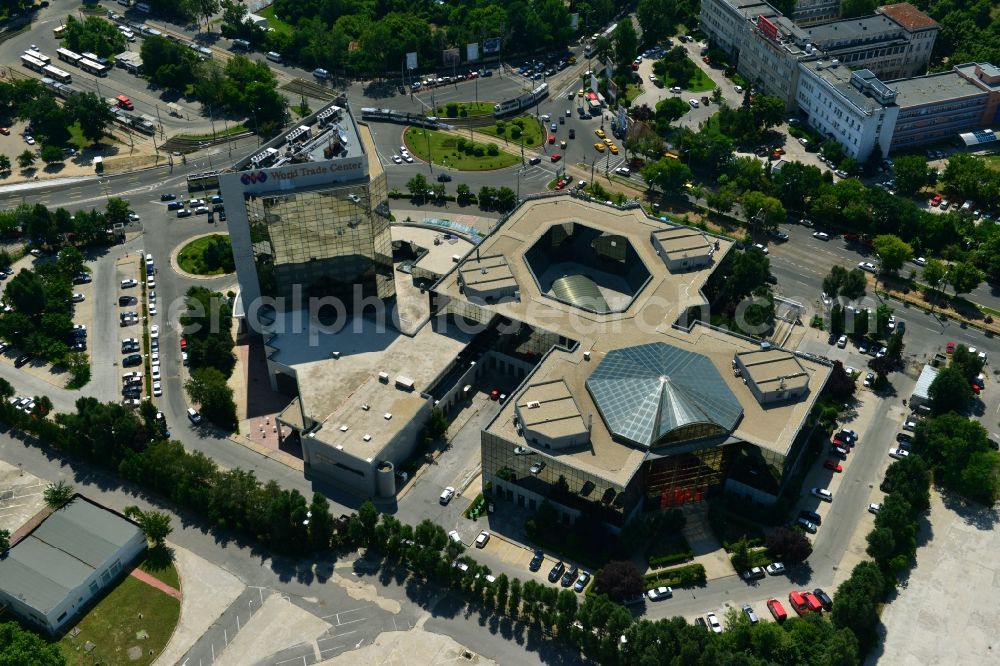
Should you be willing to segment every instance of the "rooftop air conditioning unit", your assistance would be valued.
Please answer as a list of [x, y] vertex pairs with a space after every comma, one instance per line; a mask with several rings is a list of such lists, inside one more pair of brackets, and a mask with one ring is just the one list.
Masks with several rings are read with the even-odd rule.
[[349, 429], [348, 425], [344, 424], [346, 425], [341, 425], [339, 429], [342, 432], [347, 432]]
[[366, 442], [370, 441], [372, 438], [372, 436], [371, 435], [366, 433], [363, 437], [363, 440]]
[[368, 411], [370, 408], [370, 406], [366, 403], [364, 404], [362, 404], [361, 409], [364, 411]]
[[392, 416], [392, 414], [388, 412], [383, 415], [383, 416], [386, 421], [391, 420]]
[[591, 356], [591, 352], [589, 351], [585, 351], [583, 354], [584, 359], [588, 361], [590, 360]]
[[379, 382], [384, 383], [388, 383], [388, 379], [389, 379], [388, 373], [387, 373], [383, 371], [378, 373], [378, 378]]
[[540, 408], [541, 404], [540, 401], [528, 401], [526, 406], [530, 409], [533, 409]]
[[341, 355], [341, 352], [337, 351], [333, 351], [332, 353], [331, 351], [331, 357], [334, 359], [339, 359]]

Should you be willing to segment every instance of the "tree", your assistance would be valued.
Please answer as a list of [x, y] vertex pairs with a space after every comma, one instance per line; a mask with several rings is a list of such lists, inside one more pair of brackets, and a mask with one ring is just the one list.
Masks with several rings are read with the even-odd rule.
[[874, 248], [881, 262], [881, 270], [889, 272], [896, 271], [913, 256], [912, 247], [896, 235], [890, 234], [884, 234], [874, 237], [873, 242]]
[[826, 388], [830, 393], [833, 398], [839, 402], [845, 402], [853, 398], [856, 388], [855, 379], [848, 375], [843, 365], [840, 361], [834, 361], [830, 376]]
[[857, 300], [863, 297], [866, 291], [867, 283], [864, 272], [857, 268], [849, 270], [839, 265], [834, 265], [823, 281], [823, 291], [831, 300], [841, 296], [850, 300]]
[[641, 169], [641, 175], [649, 187], [658, 187], [666, 194], [676, 194], [681, 191], [684, 185], [692, 179], [692, 174], [688, 166], [679, 160], [663, 158], [656, 162], [649, 163]]
[[733, 257], [731, 273], [726, 286], [727, 291], [726, 302], [735, 303], [741, 299], [753, 293], [759, 288], [765, 285], [770, 272], [769, 258], [760, 251], [755, 250], [736, 253]]
[[0, 624], [0, 663], [7, 664], [30, 664], [34, 666], [65, 666], [66, 660], [60, 651], [58, 644], [47, 642], [37, 634], [20, 626], [15, 622], [11, 621]]
[[40, 154], [42, 160], [46, 165], [50, 165], [64, 161], [63, 151], [57, 146], [47, 145], [41, 149]]
[[64, 481], [57, 481], [59, 482], [48, 484], [43, 492], [43, 498], [47, 506], [54, 509], [60, 508], [72, 499], [75, 493], [74, 487], [70, 484]]
[[777, 230], [779, 224], [785, 220], [788, 214], [779, 200], [756, 191], [748, 191], [743, 194], [742, 203], [748, 226], [752, 233], [769, 233]]
[[236, 407], [233, 401], [233, 390], [228, 385], [225, 376], [217, 369], [213, 367], [203, 367], [192, 370], [190, 379], [185, 382], [184, 387], [192, 401], [200, 405], [203, 416], [216, 425], [227, 430], [234, 430], [237, 424]]
[[220, 7], [219, 0], [194, 0], [193, 4], [194, 12], [199, 16], [203, 18], [209, 32], [211, 31], [211, 17], [219, 11]]
[[614, 34], [614, 44], [615, 62], [619, 69], [628, 69], [636, 54], [638, 49], [638, 39], [633, 22], [630, 16], [626, 16], [623, 20], [618, 22]]
[[129, 221], [130, 206], [129, 202], [124, 199], [117, 197], [110, 197], [107, 202], [105, 210], [105, 218], [109, 224], [127, 224]]
[[502, 186], [497, 190], [496, 199], [496, 206], [498, 211], [505, 212], [515, 209], [514, 208], [517, 204], [517, 198], [514, 190], [506, 186]]
[[949, 367], [940, 370], [928, 389], [931, 411], [938, 415], [952, 412], [965, 413], [973, 396], [970, 384], [960, 369], [956, 367]]
[[897, 362], [901, 359], [903, 348], [904, 350], [903, 333], [897, 329], [889, 338], [886, 345], [886, 357]]
[[106, 130], [114, 120], [114, 115], [106, 102], [93, 92], [84, 92], [71, 96], [65, 103], [65, 108], [68, 113], [79, 125], [83, 136], [93, 144], [98, 144], [103, 138]]
[[755, 125], [759, 132], [763, 132], [772, 127], [779, 125], [783, 122], [785, 113], [785, 102], [780, 98], [757, 93], [753, 98], [750, 105], [750, 109]]
[[17, 160], [20, 168], [25, 169], [32, 167], [36, 160], [36, 156], [34, 152], [26, 148], [18, 157]]
[[429, 184], [426, 178], [423, 174], [417, 174], [408, 181], [406, 186], [412, 197], [425, 200], [430, 190]]
[[938, 289], [940, 284], [944, 281], [947, 271], [944, 263], [936, 259], [929, 259], [923, 270], [923, 278], [927, 285], [932, 289]]
[[140, 521], [140, 526], [147, 540], [155, 547], [162, 546], [172, 530], [170, 523], [171, 519], [169, 514], [157, 511], [147, 511], [142, 513]]
[[964, 293], [968, 293], [975, 289], [982, 282], [983, 274], [975, 265], [967, 261], [961, 261], [951, 265], [948, 269], [946, 275], [946, 279], [953, 289], [956, 296]]
[[806, 560], [812, 552], [812, 544], [801, 530], [779, 526], [773, 529], [767, 536], [765, 542], [768, 549], [776, 558], [787, 564], [797, 564]]
[[333, 520], [329, 510], [329, 504], [326, 497], [321, 492], [314, 492], [309, 510], [309, 538], [312, 549], [319, 552], [324, 552], [330, 549], [334, 530]]
[[927, 161], [924, 157], [916, 155], [904, 155], [895, 158], [893, 166], [893, 174], [896, 181], [896, 187], [900, 194], [907, 196], [913, 196], [928, 183], [928, 170]]
[[6, 299], [16, 312], [31, 317], [40, 315], [46, 310], [47, 306], [45, 285], [35, 271], [23, 269], [9, 281], [5, 291]]
[[0, 529], [0, 557], [8, 550], [10, 546], [10, 538], [11, 534], [9, 530], [4, 529]]
[[738, 197], [738, 193], [735, 188], [727, 184], [709, 192], [706, 198], [707, 205], [712, 209], [720, 213], [729, 213], [733, 208]]
[[745, 535], [733, 546], [733, 553], [731, 557], [732, 564], [735, 570], [740, 573], [750, 568], [752, 563], [752, 558], [747, 537]]
[[12, 165], [10, 159], [7, 155], [0, 155], [0, 172], [10, 172], [12, 169]]
[[643, 580], [642, 576], [632, 561], [611, 561], [602, 569], [595, 579], [594, 586], [595, 592], [599, 594], [607, 594], [609, 599], [618, 602], [643, 593]]

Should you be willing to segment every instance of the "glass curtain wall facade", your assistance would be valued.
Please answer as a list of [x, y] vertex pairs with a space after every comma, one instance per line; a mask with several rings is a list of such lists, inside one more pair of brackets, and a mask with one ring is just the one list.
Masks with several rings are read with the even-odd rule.
[[286, 193], [275, 193], [251, 198], [247, 203], [254, 257], [262, 294], [292, 300], [297, 289], [299, 298], [334, 297], [349, 303], [353, 302], [356, 287], [360, 297], [392, 298], [395, 294], [386, 177], [381, 173], [368, 184]]

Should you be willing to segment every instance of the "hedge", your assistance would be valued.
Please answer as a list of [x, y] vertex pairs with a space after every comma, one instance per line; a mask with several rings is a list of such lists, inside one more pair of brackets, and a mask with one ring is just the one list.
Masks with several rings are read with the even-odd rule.
[[685, 566], [669, 569], [651, 574], [647, 574], [644, 578], [647, 589], [653, 587], [664, 585], [675, 587], [688, 585], [696, 583], [703, 584], [707, 578], [705, 567], [699, 563], [694, 563]]
[[681, 551], [683, 552], [672, 553], [660, 556], [652, 556], [648, 558], [648, 563], [650, 567], [656, 569], [665, 567], [693, 559], [694, 555], [693, 550]]

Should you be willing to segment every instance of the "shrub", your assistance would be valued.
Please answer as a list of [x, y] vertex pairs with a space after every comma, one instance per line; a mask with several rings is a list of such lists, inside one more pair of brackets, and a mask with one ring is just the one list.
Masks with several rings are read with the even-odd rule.
[[645, 587], [648, 588], [663, 585], [674, 587], [706, 582], [707, 576], [705, 567], [699, 563], [694, 563], [685, 566], [669, 569], [644, 576]]
[[487, 154], [490, 156], [495, 156], [499, 155], [499, 149], [497, 145], [493, 143], [489, 143], [487, 147]]
[[660, 556], [653, 556], [648, 558], [649, 566], [654, 569], [661, 568], [688, 561], [694, 557], [693, 551], [689, 550], [682, 552], [668, 554]]

